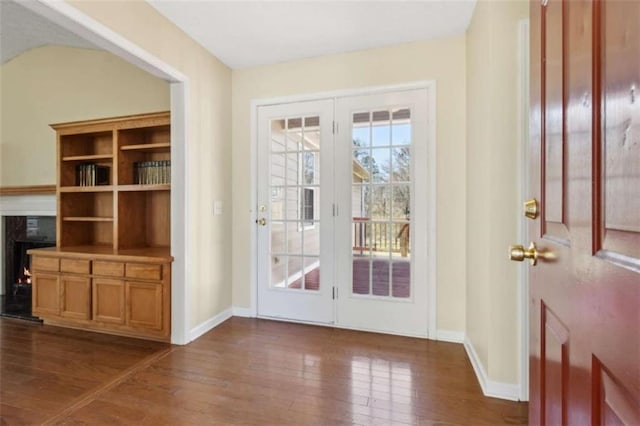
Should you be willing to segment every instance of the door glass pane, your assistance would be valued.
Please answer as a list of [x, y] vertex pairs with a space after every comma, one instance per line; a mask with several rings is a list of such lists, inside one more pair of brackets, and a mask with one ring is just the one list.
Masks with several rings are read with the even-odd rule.
[[320, 217], [320, 121], [318, 116], [278, 118], [271, 121], [271, 166], [270, 183], [271, 195], [270, 216], [271, 256], [272, 262], [271, 287], [286, 289], [311, 290], [319, 290]]
[[409, 260], [399, 260], [395, 259], [392, 264], [392, 297], [407, 298], [410, 296], [410, 264]]
[[308, 255], [319, 256], [320, 240], [320, 222], [313, 222], [304, 228], [303, 233], [303, 253], [306, 257]]
[[352, 224], [352, 294], [404, 298], [411, 297], [411, 252], [410, 219], [412, 185], [411, 178], [411, 110], [405, 107], [392, 110], [380, 110], [354, 113], [352, 117], [353, 166], [351, 196]]
[[366, 217], [365, 210], [365, 192], [368, 188], [368, 186], [359, 184], [353, 184], [351, 194], [352, 216], [357, 219]]
[[286, 187], [286, 206], [285, 219], [289, 221], [298, 221], [300, 218], [300, 202], [299, 197], [300, 187], [297, 185]]
[[376, 296], [389, 296], [389, 258], [374, 258], [372, 264], [373, 264], [372, 273], [372, 294]]
[[311, 226], [316, 222], [320, 220], [320, 207], [319, 203], [320, 197], [320, 187], [302, 187], [303, 194], [301, 202], [301, 217], [306, 227]]
[[285, 127], [285, 120], [271, 120], [271, 152], [281, 152], [285, 151], [286, 140], [286, 136], [284, 131]]
[[391, 235], [390, 232], [392, 228], [388, 222], [373, 222], [371, 225], [370, 243], [372, 247], [373, 252], [372, 256], [379, 258], [389, 258], [392, 247]]
[[390, 115], [389, 111], [374, 111], [372, 114], [372, 146], [389, 146], [391, 143], [391, 136]]
[[303, 155], [303, 183], [306, 185], [320, 185], [320, 172], [318, 167], [319, 161], [319, 151], [305, 151]]
[[[398, 254], [402, 258], [409, 258], [411, 253], [411, 245], [410, 224], [407, 220], [406, 222], [392, 223], [392, 232], [393, 242], [392, 251], [394, 254]], [[394, 259], [397, 259], [398, 255], [394, 255]]]
[[411, 135], [410, 110], [407, 108], [394, 110], [392, 114], [392, 127], [391, 131], [392, 135], [392, 145], [411, 145]]
[[392, 209], [391, 211], [393, 220], [409, 220], [411, 203], [410, 196], [410, 185], [394, 185], [392, 188]]
[[352, 134], [353, 146], [354, 148], [361, 147], [369, 147], [371, 138], [370, 112], [364, 112], [362, 113], [355, 113], [353, 116], [353, 136]]
[[297, 151], [292, 153], [290, 152], [286, 154], [286, 181], [287, 185], [295, 186], [295, 185], [299, 184], [300, 170], [299, 158], [300, 156]]
[[301, 256], [290, 256], [288, 260], [288, 272], [287, 287], [293, 289], [303, 289], [303, 259]]
[[271, 182], [270, 182], [272, 186], [281, 186], [285, 184], [285, 155], [278, 153], [272, 153], [271, 156]]
[[352, 292], [355, 294], [366, 295], [370, 294], [370, 286], [371, 264], [371, 259], [367, 256], [365, 257], [354, 257], [353, 262], [353, 273]]
[[280, 256], [272, 255], [271, 260], [271, 286], [278, 288], [286, 288], [287, 266], [287, 256]]
[[304, 290], [310, 290], [315, 291], [319, 290], [320, 282], [320, 264], [319, 257], [305, 257], [304, 260], [305, 267], [304, 284]]
[[372, 217], [377, 220], [383, 220], [388, 219], [390, 214], [391, 208], [391, 187], [388, 185], [375, 185], [371, 187], [372, 192], [371, 209]]
[[371, 150], [372, 154], [371, 168], [372, 172], [372, 178], [375, 183], [387, 183], [390, 181], [391, 163], [390, 150], [387, 148], [377, 148]]
[[391, 173], [391, 177], [392, 181], [397, 182], [410, 182], [410, 176], [411, 156], [410, 147], [403, 147], [401, 148], [396, 148], [392, 149], [391, 157], [392, 164]]
[[281, 186], [271, 186], [271, 220], [273, 221], [284, 220], [285, 197], [284, 199], [285, 192], [285, 188]]
[[371, 250], [370, 239], [370, 228], [371, 224], [365, 219], [354, 220], [352, 230], [352, 253], [354, 257], [359, 256], [369, 258]]
[[272, 221], [270, 229], [271, 231], [271, 240], [270, 238], [271, 246], [271, 254], [282, 254], [286, 253], [286, 247], [285, 243], [286, 239], [285, 223], [281, 222]]
[[371, 149], [357, 149], [353, 151], [353, 170], [354, 178], [358, 177], [354, 181], [362, 182], [366, 182], [370, 180], [371, 176]]
[[286, 222], [287, 230], [287, 253], [292, 254], [302, 254], [302, 226], [301, 222]]

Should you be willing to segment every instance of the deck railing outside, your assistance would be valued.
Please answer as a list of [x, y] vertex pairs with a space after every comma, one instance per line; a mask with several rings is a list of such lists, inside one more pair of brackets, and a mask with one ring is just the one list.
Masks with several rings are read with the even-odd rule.
[[353, 217], [353, 252], [357, 252], [361, 255], [371, 252], [398, 253], [403, 257], [407, 257], [410, 252], [410, 222], [376, 222], [364, 217]]

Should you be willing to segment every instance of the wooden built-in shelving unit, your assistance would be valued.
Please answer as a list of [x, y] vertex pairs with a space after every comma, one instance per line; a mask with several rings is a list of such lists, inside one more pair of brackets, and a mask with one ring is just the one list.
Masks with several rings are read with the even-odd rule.
[[[170, 113], [157, 113], [51, 125], [57, 134], [57, 247], [32, 250], [34, 275], [33, 292], [33, 313], [52, 323], [101, 331], [164, 340], [170, 338], [170, 269], [172, 261], [170, 243], [170, 183], [137, 184], [136, 163], [166, 164], [170, 163]], [[101, 185], [81, 186], [81, 167], [108, 168], [108, 181]]]

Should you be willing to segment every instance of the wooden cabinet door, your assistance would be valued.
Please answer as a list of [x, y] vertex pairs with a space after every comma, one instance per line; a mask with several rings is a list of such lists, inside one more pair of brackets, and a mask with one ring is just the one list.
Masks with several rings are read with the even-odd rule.
[[124, 281], [118, 280], [99, 278], [93, 278], [93, 320], [106, 323], [121, 324], [125, 324], [125, 285]]
[[640, 425], [640, 1], [594, 0], [531, 0], [531, 196], [540, 200], [540, 217], [530, 223], [529, 234], [545, 257], [530, 269], [530, 389], [529, 422], [533, 425]]
[[134, 328], [142, 328], [156, 330], [162, 330], [162, 312], [163, 310], [162, 283], [149, 283], [128, 281], [126, 284], [127, 325]]
[[81, 319], [91, 319], [91, 282], [90, 278], [81, 276], [74, 276], [60, 275], [61, 295], [61, 316], [66, 318]]
[[37, 273], [33, 275], [32, 290], [32, 311], [34, 315], [43, 316], [60, 316], [60, 304], [61, 300], [60, 295], [60, 283], [59, 276], [52, 274]]

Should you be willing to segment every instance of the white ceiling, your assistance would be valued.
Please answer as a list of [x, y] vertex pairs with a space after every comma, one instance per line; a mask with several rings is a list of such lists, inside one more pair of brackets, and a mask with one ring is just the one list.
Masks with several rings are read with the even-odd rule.
[[[286, 1], [200, 0], [146, 0], [155, 8], [227, 65], [235, 69], [366, 49], [460, 34], [466, 30], [472, 15], [476, 0], [435, 0], [405, 1], [401, 0], [367, 1], [342, 0], [338, 1], [314, 1], [294, 0]], [[0, 63], [3, 64], [28, 50], [45, 45], [63, 45], [86, 48], [96, 48], [94, 45], [25, 8], [14, 0], [0, 0]]]
[[47, 45], [62, 45], [85, 48], [97, 48], [85, 40], [27, 9], [16, 2], [8, 0], [0, 0], [0, 64], [4, 64], [10, 60], [31, 49]]
[[470, 21], [476, 0], [433, 0], [411, 1], [396, 0], [378, 1], [305, 1], [179, 0], [146, 0], [156, 9], [228, 66], [235, 69], [366, 49], [435, 38], [464, 33]]

